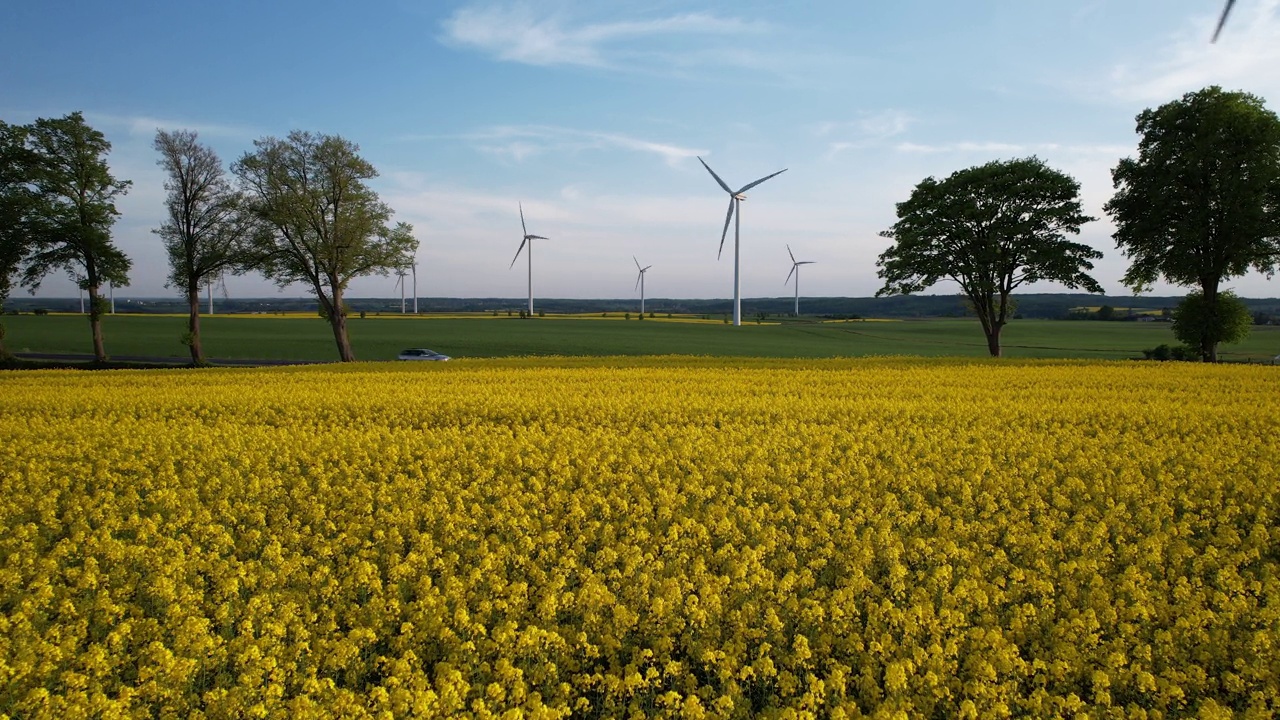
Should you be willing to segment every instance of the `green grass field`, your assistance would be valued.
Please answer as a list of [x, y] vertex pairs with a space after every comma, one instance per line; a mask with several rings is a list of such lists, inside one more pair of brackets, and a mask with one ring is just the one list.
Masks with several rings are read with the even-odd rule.
[[[404, 347], [428, 347], [457, 358], [535, 355], [642, 355], [665, 354], [776, 357], [818, 357], [875, 355], [986, 356], [985, 342], [975, 319], [944, 319], [891, 322], [791, 322], [733, 327], [725, 324], [652, 321], [599, 321], [550, 317], [527, 320], [481, 316], [473, 317], [351, 317], [349, 324], [356, 356], [363, 361], [391, 360]], [[1007, 326], [1002, 338], [1006, 357], [1137, 358], [1144, 348], [1175, 343], [1167, 323], [1019, 320]], [[214, 316], [203, 319], [206, 354], [212, 358], [282, 359], [330, 361], [338, 358], [328, 324], [317, 317]], [[116, 315], [103, 319], [108, 353], [114, 356], [186, 356], [180, 341], [186, 318], [170, 316]], [[90, 353], [89, 325], [82, 315], [21, 315], [2, 318], [8, 330], [6, 344], [12, 352]], [[1246, 342], [1221, 348], [1224, 360], [1270, 361], [1280, 350], [1280, 327], [1255, 327]]]

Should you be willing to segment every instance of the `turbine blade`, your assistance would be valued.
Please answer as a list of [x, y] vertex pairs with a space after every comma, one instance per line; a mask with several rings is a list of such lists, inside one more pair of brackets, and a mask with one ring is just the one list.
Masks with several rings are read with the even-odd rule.
[[731, 196], [726, 217], [722, 238], [720, 242], [720, 248], [717, 255], [717, 259], [719, 259], [722, 253], [725, 239], [727, 236], [727, 231], [734, 213], [736, 200]]
[[523, 234], [527, 237], [528, 235], [527, 227], [526, 227], [522, 209], [522, 202], [519, 205], [520, 214], [522, 225]]
[[732, 192], [725, 182], [698, 156], [699, 160], [721, 187], [728, 193], [732, 194]]
[[797, 264], [795, 265], [813, 264], [817, 261], [801, 261], [794, 264]]
[[786, 280], [784, 281], [784, 285], [789, 284], [792, 274], [796, 272], [796, 266], [794, 263], [788, 275]]
[[542, 236], [532, 235], [534, 234], [529, 234], [524, 236], [526, 240], [534, 239], [547, 240], [551, 238]]
[[1216, 42], [1224, 26], [1230, 12], [1234, 4], [1235, 0], [1227, 0], [1224, 7], [1222, 14], [1212, 37], [1211, 42]]
[[770, 175], [766, 176], [747, 185], [740, 189], [736, 194], [741, 194], [754, 187], [786, 171], [786, 168]]
[[522, 240], [522, 242], [515, 255], [509, 269], [514, 266], [514, 262], [517, 260], [525, 245], [528, 241], [528, 236]]
[[786, 245], [790, 257], [794, 265], [795, 261], [794, 254], [793, 254], [789, 246], [789, 244]]
[[633, 261], [635, 262], [636, 266], [641, 272], [643, 271], [640, 266], [638, 262], [638, 260], [633, 254]]
[[645, 272], [652, 267], [652, 265], [644, 267], [641, 271], [642, 273]]
[[634, 289], [634, 290], [638, 290], [639, 288], [642, 275], [642, 271], [640, 274], [638, 274]]

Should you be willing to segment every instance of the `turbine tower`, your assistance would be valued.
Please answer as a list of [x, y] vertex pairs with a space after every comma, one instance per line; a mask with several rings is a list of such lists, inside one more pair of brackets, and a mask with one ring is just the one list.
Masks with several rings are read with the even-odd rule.
[[637, 287], [640, 292], [640, 313], [643, 319], [645, 302], [644, 279], [645, 274], [653, 265], [641, 267], [633, 254], [633, 260], [638, 268]]
[[509, 268], [514, 266], [515, 262], [527, 244], [529, 249], [527, 254], [528, 266], [528, 311], [529, 317], [533, 317], [534, 307], [532, 285], [532, 263], [531, 259], [532, 251], [532, 240], [536, 239], [543, 240], [550, 239], [545, 237], [531, 234], [528, 232], [523, 215], [522, 204], [519, 206], [523, 232], [522, 242]]
[[740, 203], [746, 199], [744, 193], [748, 190], [786, 171], [784, 169], [750, 183], [735, 192], [698, 156], [699, 160], [725, 192], [729, 194], [730, 199], [718, 255], [719, 260], [730, 222], [734, 221], [735, 234], [734, 259], [734, 292], [733, 323], [736, 327], [741, 325], [739, 242], [740, 238]]
[[799, 282], [799, 266], [806, 264], [814, 264], [814, 261], [796, 261], [788, 243], [787, 249], [792, 261], [792, 267], [783, 286], [789, 282], [793, 273], [795, 276], [795, 303], [794, 316], [799, 317], [799, 290], [798, 286]]

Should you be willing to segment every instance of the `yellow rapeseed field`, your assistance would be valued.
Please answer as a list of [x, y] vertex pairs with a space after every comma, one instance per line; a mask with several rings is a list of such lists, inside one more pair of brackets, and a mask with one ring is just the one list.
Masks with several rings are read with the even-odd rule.
[[815, 361], [614, 358], [488, 361], [273, 369], [9, 373], [0, 380], [0, 713], [13, 718], [134, 717], [857, 717], [1270, 717], [1280, 712], [1280, 367], [1182, 364], [880, 359]]

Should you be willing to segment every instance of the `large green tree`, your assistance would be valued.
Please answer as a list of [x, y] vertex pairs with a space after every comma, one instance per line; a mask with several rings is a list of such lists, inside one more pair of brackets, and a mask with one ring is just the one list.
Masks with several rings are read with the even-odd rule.
[[200, 330], [200, 288], [226, 272], [236, 272], [245, 265], [247, 258], [247, 242], [254, 227], [253, 217], [245, 208], [244, 198], [228, 181], [221, 161], [213, 149], [199, 143], [197, 133], [189, 130], [164, 131], [158, 130], [153, 145], [160, 154], [159, 164], [166, 172], [166, 217], [161, 226], [153, 231], [162, 239], [169, 261], [169, 283], [183, 292], [188, 304], [188, 333], [186, 338], [193, 364], [205, 363]]
[[[1252, 270], [1273, 273], [1280, 255], [1280, 119], [1256, 96], [1242, 92], [1226, 92], [1214, 85], [1137, 115], [1137, 132], [1141, 135], [1137, 158], [1123, 158], [1112, 172], [1116, 192], [1105, 208], [1116, 222], [1115, 243], [1132, 262], [1123, 280], [1136, 291], [1145, 291], [1158, 280], [1199, 289], [1208, 317], [1215, 317], [1220, 284]], [[1197, 346], [1204, 361], [1216, 361], [1217, 343], [1210, 323]]]
[[907, 294], [922, 291], [945, 279], [956, 282], [978, 316], [992, 356], [1001, 355], [1000, 334], [1012, 315], [1011, 293], [1022, 284], [1051, 280], [1069, 287], [1102, 293], [1102, 287], [1086, 273], [1102, 254], [1086, 245], [1069, 241], [1066, 235], [1078, 233], [1082, 225], [1095, 219], [1082, 214], [1077, 181], [1034, 157], [993, 162], [955, 172], [942, 181], [929, 177], [918, 184], [907, 201], [897, 204], [898, 221], [881, 235], [895, 242], [878, 257], [878, 274], [886, 283], [876, 296]]
[[103, 362], [107, 359], [100, 320], [106, 304], [100, 293], [103, 284], [127, 285], [131, 262], [112, 242], [110, 231], [119, 214], [115, 206], [116, 199], [126, 194], [131, 182], [112, 177], [106, 161], [111, 145], [102, 133], [88, 126], [78, 111], [61, 118], [37, 120], [27, 128], [27, 148], [30, 154], [29, 185], [34, 194], [35, 204], [25, 229], [31, 247], [22, 276], [22, 283], [34, 290], [49, 272], [66, 270], [90, 296], [89, 316], [95, 360]]
[[1184, 345], [1197, 348], [1207, 339], [1214, 344], [1239, 342], [1248, 336], [1253, 318], [1248, 307], [1232, 291], [1221, 291], [1212, 307], [1198, 291], [1187, 295], [1172, 312], [1172, 330], [1175, 337]]
[[306, 283], [317, 296], [322, 314], [330, 321], [341, 361], [355, 361], [347, 330], [344, 294], [352, 278], [373, 274], [387, 275], [416, 250], [417, 242], [408, 223], [389, 225], [392, 211], [365, 182], [377, 176], [375, 168], [358, 154], [358, 146], [338, 136], [293, 131], [286, 139], [266, 138], [255, 141], [255, 150], [242, 156], [231, 168], [249, 197], [248, 207], [263, 222], [264, 230], [254, 234], [257, 269], [283, 287], [296, 282]]
[[[29, 154], [26, 147], [26, 127], [18, 125], [13, 125], [0, 121], [0, 318], [3, 314], [4, 305], [10, 294], [22, 261], [29, 250], [26, 224], [35, 200], [27, 180], [29, 169]], [[4, 344], [5, 331], [4, 324], [0, 321], [0, 361], [11, 357]]]

